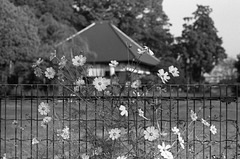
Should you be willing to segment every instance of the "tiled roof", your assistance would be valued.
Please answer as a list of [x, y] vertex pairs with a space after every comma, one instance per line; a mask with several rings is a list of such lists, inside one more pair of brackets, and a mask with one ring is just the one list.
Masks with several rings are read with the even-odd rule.
[[[137, 53], [137, 49], [142, 47], [125, 34], [123, 32], [110, 22], [106, 21], [102, 22], [99, 22], [91, 24], [91, 25], [65, 40], [69, 40], [74, 37], [79, 36], [87, 43], [90, 51], [94, 52], [97, 56], [88, 57], [87, 60], [89, 62], [108, 62], [112, 60], [116, 60], [120, 62], [128, 62], [126, 61], [132, 62], [133, 60], [137, 60], [143, 64], [147, 65], [154, 66], [159, 63], [159, 60], [155, 57], [148, 54], [144, 54], [139, 58], [140, 55]], [[130, 48], [127, 46], [131, 45], [131, 47]]]

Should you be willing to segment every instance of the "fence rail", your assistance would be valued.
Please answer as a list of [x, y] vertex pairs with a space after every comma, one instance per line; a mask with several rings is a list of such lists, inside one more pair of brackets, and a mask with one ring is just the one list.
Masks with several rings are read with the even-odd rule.
[[[76, 93], [71, 92], [69, 88], [75, 87], [73, 86], [65, 87], [57, 85], [12, 85], [2, 84], [0, 87], [0, 157], [26, 159], [35, 158], [42, 159], [73, 158], [71, 159], [84, 158], [83, 153], [93, 158], [115, 158], [124, 154], [130, 158], [153, 158], [160, 155], [159, 150], [157, 146], [163, 142], [172, 145], [171, 150], [174, 155], [178, 158], [240, 158], [240, 144], [239, 140], [240, 112], [238, 93], [240, 89], [240, 85], [167, 85], [145, 86], [135, 89], [128, 87], [116, 90], [112, 87], [103, 92], [97, 92], [93, 87], [90, 89], [83, 89]], [[151, 141], [146, 139], [146, 133], [147, 128], [153, 126], [158, 130], [158, 139]], [[179, 128], [184, 142], [184, 149], [182, 149], [180, 142], [172, 130], [173, 126]], [[111, 140], [110, 131], [116, 128], [121, 130], [120, 137], [116, 137], [116, 140]], [[49, 111], [45, 114], [39, 112], [47, 110], [43, 108], [39, 110], [39, 106], [42, 102], [49, 106]], [[120, 114], [122, 110], [119, 109], [122, 104], [128, 112], [128, 116]], [[193, 121], [191, 117], [192, 111], [196, 113], [197, 120]], [[214, 125], [218, 133], [214, 134], [209, 127]], [[210, 126], [203, 124], [203, 118]], [[142, 110], [143, 114], [139, 114], [139, 109]], [[51, 117], [48, 122], [46, 117]]]

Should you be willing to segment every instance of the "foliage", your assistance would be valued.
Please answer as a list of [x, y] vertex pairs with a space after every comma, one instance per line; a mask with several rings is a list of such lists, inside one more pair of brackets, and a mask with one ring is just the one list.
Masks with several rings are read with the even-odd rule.
[[47, 59], [48, 53], [57, 48], [52, 47], [64, 41], [59, 51], [61, 56], [63, 54], [74, 55], [84, 51], [84, 53], [92, 53], [88, 48], [87, 43], [80, 39], [75, 39], [72, 41], [65, 41], [67, 37], [69, 37], [78, 31], [96, 21], [102, 21], [107, 20], [111, 21], [126, 34], [142, 45], [148, 45], [155, 53], [155, 57], [163, 57], [171, 54], [170, 45], [173, 41], [172, 35], [169, 32], [168, 25], [169, 27], [168, 19], [162, 8], [162, 1], [152, 0], [123, 0], [107, 0], [79, 1], [71, 0], [67, 1], [63, 0], [37, 0], [33, 1], [29, 0], [9, 0], [20, 8], [26, 7], [31, 9], [35, 17], [37, 17], [37, 26], [38, 31], [37, 35], [40, 39], [40, 44], [39, 48], [35, 50], [41, 58]]
[[0, 7], [1, 15], [2, 16], [0, 20], [1, 25], [0, 34], [2, 41], [1, 39], [0, 46], [1, 58], [0, 63], [1, 65], [5, 65], [9, 63], [9, 61], [15, 62], [18, 61], [31, 60], [32, 56], [33, 58], [35, 53], [37, 52], [40, 40], [37, 34], [38, 30], [36, 26], [37, 24], [31, 11], [28, 7], [23, 8], [19, 7], [16, 7], [12, 4], [6, 0], [5, 0], [1, 3]]
[[[217, 30], [214, 25], [214, 23], [210, 16], [212, 9], [207, 6], [198, 5], [197, 10], [193, 13], [194, 17], [187, 17], [183, 19], [187, 22], [183, 25], [184, 29], [182, 32], [182, 36], [177, 38], [178, 43], [174, 47], [175, 51], [176, 51], [182, 56], [184, 66], [186, 67], [186, 71], [188, 72], [190, 77], [193, 81], [200, 82], [202, 77], [203, 73], [207, 72], [207, 73], [211, 71], [214, 66], [220, 61], [226, 57], [225, 51], [222, 46], [222, 40], [217, 34]], [[193, 20], [193, 23], [190, 21]]]
[[172, 65], [177, 66], [175, 67], [179, 68], [179, 73], [180, 71], [179, 77], [172, 78], [167, 82], [170, 84], [182, 84], [186, 83], [185, 73], [184, 72], [184, 68], [181, 68], [181, 61], [180, 61], [176, 58], [175, 57], [167, 56], [168, 57], [164, 57], [160, 59], [160, 63], [157, 66], [158, 69], [162, 68], [166, 70]]
[[237, 60], [234, 64], [234, 66], [237, 70], [238, 75], [237, 80], [239, 83], [240, 81], [240, 54], [237, 55]]
[[6, 0], [1, 1], [0, 10], [1, 19], [0, 20], [0, 35], [1, 39], [0, 44], [0, 68], [4, 73], [7, 78], [9, 75], [9, 71], [11, 74], [10, 65], [13, 68], [16, 63], [21, 63], [32, 62], [32, 60], [36, 55], [39, 47], [40, 41], [38, 34], [37, 21], [34, 15], [29, 7], [18, 7]]
[[[42, 66], [43, 60], [39, 59], [33, 66], [37, 76], [43, 76], [51, 80], [57, 80], [59, 85], [65, 88], [60, 92], [73, 98], [64, 104], [67, 110], [61, 114], [56, 112], [52, 114], [48, 103], [42, 102], [38, 108], [39, 113], [43, 115], [42, 126], [44, 128], [51, 126], [51, 119], [55, 122], [56, 128], [52, 135], [56, 140], [64, 143], [73, 148], [66, 154], [56, 153], [57, 158], [63, 158], [69, 155], [74, 158], [88, 158], [92, 157], [103, 158], [133, 158], [153, 158], [160, 157], [169, 159], [173, 159], [173, 156], [188, 156], [192, 153], [187, 154], [183, 153], [186, 145], [188, 146], [195, 142], [190, 137], [196, 124], [203, 124], [214, 136], [218, 131], [212, 123], [208, 123], [207, 119], [199, 119], [202, 109], [197, 110], [196, 114], [193, 110], [188, 110], [190, 115], [191, 121], [178, 121], [176, 116], [173, 115], [174, 118], [173, 123], [164, 122], [163, 118], [170, 115], [174, 108], [171, 102], [163, 102], [158, 98], [153, 103], [152, 99], [148, 99], [149, 93], [158, 89], [157, 97], [162, 97], [166, 91], [165, 85], [161, 85], [157, 88], [152, 87], [141, 89], [142, 85], [140, 80], [136, 79], [123, 86], [116, 81], [112, 81], [103, 77], [96, 77], [93, 81], [93, 85], [87, 84], [84, 79], [87, 74], [88, 65], [85, 65], [86, 59], [82, 54], [67, 61], [64, 56], [60, 59], [53, 53], [50, 58], [58, 63], [58, 67], [47, 67]], [[158, 70], [157, 74], [163, 83], [169, 82], [170, 77], [179, 77], [179, 72], [177, 68], [172, 65], [167, 68]], [[79, 139], [78, 134], [82, 134], [81, 140], [86, 141], [89, 146], [80, 145], [82, 150], [80, 153], [73, 147], [79, 146]], [[209, 147], [213, 141], [207, 137], [199, 139], [199, 143], [209, 142], [204, 146]], [[41, 138], [34, 137], [32, 140], [33, 144], [42, 145]], [[68, 124], [63, 125], [64, 120], [77, 121], [68, 126]], [[117, 67], [118, 62], [111, 60], [110, 67]], [[95, 117], [95, 123], [91, 123], [92, 119], [88, 119], [87, 116]], [[58, 103], [53, 103], [54, 107], [58, 107]], [[75, 69], [68, 69], [75, 66]], [[126, 94], [130, 97], [126, 99]], [[144, 100], [139, 100], [144, 96]], [[140, 49], [139, 53], [143, 54]], [[202, 150], [197, 149], [200, 153]], [[192, 157], [196, 157], [194, 153]]]
[[77, 1], [75, 5], [76, 12], [86, 18], [87, 24], [97, 21], [105, 20], [109, 20], [111, 21], [126, 34], [141, 44], [149, 46], [156, 54], [156, 58], [157, 57], [163, 56], [169, 52], [169, 46], [173, 39], [168, 29], [164, 29], [164, 26], [169, 25], [167, 21], [168, 21], [167, 17], [162, 9], [162, 1], [155, 1], [157, 0], [150, 1], [142, 0], [138, 1], [134, 0], [103, 0], [101, 1], [97, 0], [92, 1]]

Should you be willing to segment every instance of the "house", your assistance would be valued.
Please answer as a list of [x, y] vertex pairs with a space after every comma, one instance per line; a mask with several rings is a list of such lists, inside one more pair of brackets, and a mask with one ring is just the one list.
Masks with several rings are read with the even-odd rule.
[[234, 66], [235, 60], [231, 58], [227, 58], [222, 61], [217, 65], [214, 67], [210, 73], [204, 73], [205, 82], [212, 84], [215, 84], [220, 82], [224, 80], [227, 81], [227, 80], [229, 81], [233, 80], [237, 78], [237, 71], [235, 67]]
[[[90, 50], [91, 53], [86, 55], [87, 59], [87, 63], [92, 66], [88, 70], [88, 77], [105, 76], [109, 76], [113, 74], [121, 74], [124, 72], [132, 72], [140, 74], [150, 74], [151, 70], [159, 63], [159, 60], [155, 57], [149, 54], [141, 54], [143, 55], [138, 54], [138, 49], [142, 49], [142, 47], [124, 33], [113, 24], [107, 20], [102, 22], [98, 22], [94, 23], [82, 30], [71, 36], [57, 45], [57, 47], [61, 49], [61, 45], [70, 41], [77, 37], [82, 39], [86, 43], [86, 47]], [[111, 60], [115, 60], [119, 62], [119, 65], [115, 68], [110, 68], [109, 64]]]

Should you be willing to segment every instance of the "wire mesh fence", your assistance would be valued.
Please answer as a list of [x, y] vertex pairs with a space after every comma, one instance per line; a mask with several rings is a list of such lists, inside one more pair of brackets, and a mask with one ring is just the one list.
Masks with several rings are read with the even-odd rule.
[[[84, 154], [90, 156], [90, 158], [116, 158], [122, 154], [131, 158], [156, 158], [159, 154], [159, 150], [152, 150], [163, 142], [172, 145], [171, 149], [176, 158], [240, 158], [240, 153], [239, 130], [240, 112], [238, 96], [239, 85], [167, 85], [145, 86], [135, 89], [128, 88], [116, 90], [112, 87], [110, 91], [97, 92], [96, 90], [92, 89], [79, 90], [77, 95], [72, 93], [67, 87], [56, 85], [0, 85], [0, 123], [1, 127], [0, 132], [0, 157], [26, 159], [30, 158], [42, 159], [73, 158], [71, 159], [84, 158]], [[152, 141], [146, 140], [146, 132], [147, 128], [153, 126], [159, 130], [158, 135], [161, 140], [157, 141]], [[184, 142], [184, 150], [180, 143], [173, 131], [173, 127], [179, 128]], [[192, 111], [196, 113], [197, 118], [194, 122], [191, 116]], [[110, 134], [119, 127], [119, 136], [112, 137], [118, 133]], [[128, 116], [124, 113], [123, 109], [119, 109], [121, 105], [127, 110]], [[216, 129], [216, 133], [212, 133], [211, 128], [213, 124]], [[208, 124], [203, 124], [204, 119]]]

